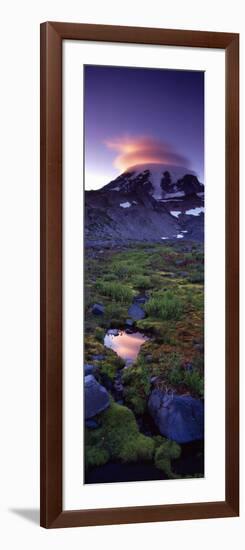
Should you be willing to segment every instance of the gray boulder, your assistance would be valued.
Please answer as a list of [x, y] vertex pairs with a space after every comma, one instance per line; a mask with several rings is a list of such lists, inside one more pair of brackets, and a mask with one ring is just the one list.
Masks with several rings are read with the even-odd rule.
[[133, 303], [142, 304], [143, 304], [147, 302], [149, 298], [145, 295], [138, 295], [134, 297]]
[[94, 374], [95, 370], [96, 370], [94, 366], [95, 365], [85, 364], [84, 365], [84, 373], [85, 377], [87, 375]]
[[149, 411], [161, 434], [169, 439], [176, 441], [178, 443], [185, 443], [197, 440], [203, 439], [204, 435], [204, 407], [203, 402], [199, 399], [194, 398], [188, 395], [170, 395], [157, 389], [154, 389], [151, 394], [148, 403]]
[[138, 305], [133, 303], [128, 310], [128, 315], [135, 321], [143, 319], [145, 317], [145, 313], [143, 309]]
[[103, 304], [102, 304], [97, 303], [92, 306], [92, 313], [95, 315], [103, 315], [105, 310], [105, 306], [104, 308]]
[[93, 418], [97, 414], [109, 407], [110, 403], [109, 395], [105, 387], [98, 383], [94, 376], [91, 374], [85, 376], [84, 382], [85, 390], [85, 419]]

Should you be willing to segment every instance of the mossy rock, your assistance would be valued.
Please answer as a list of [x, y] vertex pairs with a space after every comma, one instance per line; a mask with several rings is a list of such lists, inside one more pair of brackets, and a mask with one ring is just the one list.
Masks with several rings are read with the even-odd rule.
[[158, 436], [158, 440], [154, 440], [157, 447], [155, 454], [155, 460], [154, 458], [155, 465], [158, 469], [162, 470], [169, 478], [175, 478], [178, 476], [172, 471], [171, 464], [171, 460], [179, 458], [181, 453], [181, 448], [176, 442], [172, 441], [162, 438], [163, 442], [159, 445], [160, 441], [160, 437]]
[[108, 452], [105, 448], [101, 448], [98, 444], [98, 446], [85, 445], [86, 468], [89, 468], [101, 466], [107, 463], [110, 457]]
[[100, 464], [104, 464], [110, 460], [117, 460], [124, 462], [151, 461], [153, 457], [155, 446], [154, 440], [140, 433], [136, 420], [132, 411], [126, 407], [112, 402], [110, 407], [98, 416], [100, 427], [95, 430], [86, 429], [85, 436], [86, 446], [85, 444], [86, 464], [87, 468]]

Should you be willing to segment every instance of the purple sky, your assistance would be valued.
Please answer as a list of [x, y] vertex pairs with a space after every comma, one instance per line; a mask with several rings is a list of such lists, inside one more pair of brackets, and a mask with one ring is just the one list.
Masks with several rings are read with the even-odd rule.
[[204, 161], [204, 72], [97, 66], [84, 67], [85, 155], [85, 185], [88, 190], [102, 187], [131, 165], [147, 162], [167, 162], [171, 164], [183, 164], [196, 171], [199, 178], [203, 183]]

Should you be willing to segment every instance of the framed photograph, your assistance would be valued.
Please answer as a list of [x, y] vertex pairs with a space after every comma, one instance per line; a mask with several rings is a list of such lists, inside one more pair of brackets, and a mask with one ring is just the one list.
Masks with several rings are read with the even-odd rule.
[[239, 34], [49, 22], [41, 24], [41, 526], [50, 528], [238, 516], [239, 509]]

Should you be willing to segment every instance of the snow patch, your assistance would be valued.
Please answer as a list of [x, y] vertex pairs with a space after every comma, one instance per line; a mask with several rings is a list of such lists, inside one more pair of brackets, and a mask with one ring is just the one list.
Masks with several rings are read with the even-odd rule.
[[185, 237], [181, 234], [177, 234], [176, 237], [177, 238], [179, 239]]
[[185, 214], [189, 215], [198, 216], [202, 213], [204, 213], [204, 207], [197, 207], [186, 211]]
[[183, 197], [185, 196], [185, 193], [182, 191], [177, 191], [179, 192], [171, 193], [167, 193], [164, 195], [165, 199], [171, 199]]
[[185, 230], [181, 230], [181, 233], [187, 233], [189, 231]]
[[170, 214], [175, 217], [178, 218], [181, 213], [181, 211], [170, 211]]
[[129, 202], [123, 202], [125, 203], [120, 203], [120, 207], [125, 208], [129, 208], [131, 205], [131, 203]]

